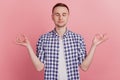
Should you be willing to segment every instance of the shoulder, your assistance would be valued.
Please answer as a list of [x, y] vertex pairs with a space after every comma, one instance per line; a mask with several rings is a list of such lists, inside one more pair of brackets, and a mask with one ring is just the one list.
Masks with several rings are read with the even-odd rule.
[[39, 36], [39, 40], [45, 40], [50, 37], [52, 36], [53, 32], [54, 31], [50, 31], [46, 33]]
[[80, 34], [73, 32], [69, 30], [69, 35], [77, 39], [83, 39], [83, 36]]

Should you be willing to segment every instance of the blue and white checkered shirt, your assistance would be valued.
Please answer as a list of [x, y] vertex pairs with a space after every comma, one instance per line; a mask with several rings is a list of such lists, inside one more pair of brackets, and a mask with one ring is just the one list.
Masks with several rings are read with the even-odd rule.
[[[55, 29], [46, 34], [42, 35], [39, 39], [39, 40], [37, 44], [37, 56], [44, 65], [45, 68], [44, 69], [45, 73], [44, 71], [44, 80], [59, 80], [57, 79], [58, 77], [58, 68], [59, 52], [59, 37]], [[66, 65], [67, 71], [68, 80], [78, 80], [80, 79], [79, 74], [79, 66], [85, 58], [86, 56], [86, 50], [85, 45], [83, 39], [80, 35], [74, 33], [68, 30], [67, 29], [63, 37], [64, 49], [65, 57], [66, 61]]]

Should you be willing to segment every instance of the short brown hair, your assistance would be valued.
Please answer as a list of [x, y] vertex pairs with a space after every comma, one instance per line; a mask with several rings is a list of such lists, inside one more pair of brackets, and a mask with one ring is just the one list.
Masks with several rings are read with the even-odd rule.
[[67, 5], [63, 3], [57, 3], [57, 4], [53, 6], [52, 11], [53, 14], [54, 9], [59, 6], [64, 7], [66, 7], [69, 13], [69, 9]]

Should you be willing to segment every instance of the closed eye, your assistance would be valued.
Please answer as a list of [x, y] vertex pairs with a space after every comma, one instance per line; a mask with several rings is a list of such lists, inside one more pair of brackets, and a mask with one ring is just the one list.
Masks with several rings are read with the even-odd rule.
[[68, 14], [64, 13], [61, 15], [65, 16]]

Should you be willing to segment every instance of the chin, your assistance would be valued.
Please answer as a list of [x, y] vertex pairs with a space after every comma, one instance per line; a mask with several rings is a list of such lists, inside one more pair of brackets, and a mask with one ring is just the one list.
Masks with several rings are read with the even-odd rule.
[[58, 25], [58, 27], [64, 27], [66, 25]]
[[61, 28], [66, 26], [66, 24], [62, 24], [64, 25], [57, 25], [57, 27]]

